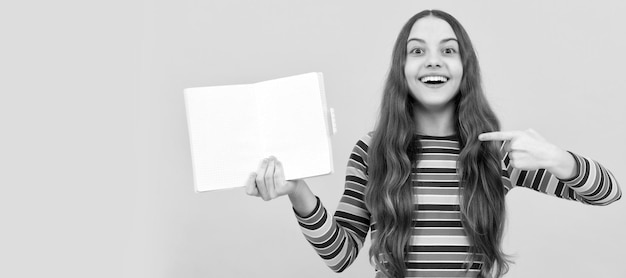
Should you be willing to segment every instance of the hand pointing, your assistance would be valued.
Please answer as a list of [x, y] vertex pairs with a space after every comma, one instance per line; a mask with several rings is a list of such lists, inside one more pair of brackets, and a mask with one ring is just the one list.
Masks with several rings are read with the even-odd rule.
[[543, 168], [560, 178], [565, 179], [573, 176], [576, 170], [576, 163], [572, 155], [549, 142], [538, 133], [531, 129], [523, 131], [501, 131], [484, 133], [479, 135], [478, 139], [481, 141], [504, 141], [504, 149], [509, 155], [510, 163], [512, 167], [524, 170], [534, 170]]

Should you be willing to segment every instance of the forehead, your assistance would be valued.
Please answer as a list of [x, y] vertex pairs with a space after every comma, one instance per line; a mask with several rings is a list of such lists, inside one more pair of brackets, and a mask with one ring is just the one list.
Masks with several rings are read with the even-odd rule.
[[452, 28], [445, 20], [432, 16], [427, 16], [416, 21], [412, 27], [408, 39], [414, 38], [418, 38], [427, 41], [433, 41], [438, 42], [442, 39], [449, 38], [457, 38]]

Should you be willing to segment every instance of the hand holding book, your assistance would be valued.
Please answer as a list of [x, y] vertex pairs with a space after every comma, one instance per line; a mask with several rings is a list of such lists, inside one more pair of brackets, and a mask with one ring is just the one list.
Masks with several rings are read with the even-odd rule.
[[269, 158], [263, 159], [259, 166], [257, 172], [251, 174], [246, 184], [246, 192], [248, 195], [260, 197], [266, 201], [285, 195], [292, 193], [296, 188], [296, 181], [286, 181], [284, 175], [284, 170], [281, 163], [273, 156]]
[[315, 208], [317, 200], [315, 196], [311, 191], [306, 183], [302, 179], [292, 180], [285, 180], [282, 163], [272, 156], [263, 160], [260, 164], [259, 168], [256, 173], [251, 173], [246, 183], [246, 193], [252, 196], [261, 197], [263, 200], [268, 201], [284, 195], [288, 195], [295, 211], [302, 216], [309, 215]]

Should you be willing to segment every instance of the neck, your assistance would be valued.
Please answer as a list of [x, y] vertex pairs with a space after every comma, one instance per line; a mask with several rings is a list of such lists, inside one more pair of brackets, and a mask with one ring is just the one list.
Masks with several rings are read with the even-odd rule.
[[455, 122], [454, 115], [455, 117], [454, 109], [454, 105], [448, 105], [439, 109], [429, 109], [422, 106], [416, 107], [415, 112], [418, 133], [423, 135], [438, 136], [448, 136], [456, 133]]

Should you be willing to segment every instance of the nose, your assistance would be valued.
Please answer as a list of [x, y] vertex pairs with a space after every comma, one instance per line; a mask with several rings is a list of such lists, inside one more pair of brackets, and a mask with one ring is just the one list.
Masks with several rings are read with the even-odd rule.
[[426, 68], [440, 68], [442, 67], [442, 63], [441, 58], [438, 54], [434, 53], [431, 53], [427, 58], [425, 65]]

